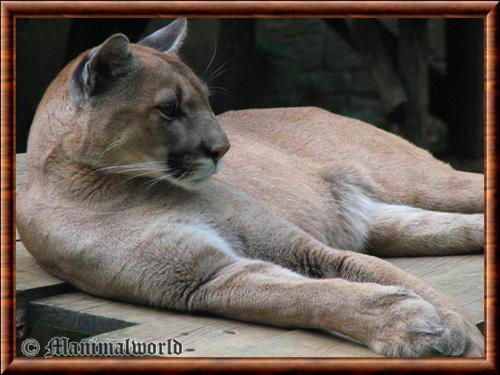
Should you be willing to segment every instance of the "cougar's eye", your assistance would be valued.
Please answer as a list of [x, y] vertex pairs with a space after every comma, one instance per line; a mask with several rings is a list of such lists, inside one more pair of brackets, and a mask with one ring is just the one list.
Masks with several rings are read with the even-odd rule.
[[167, 121], [171, 121], [176, 118], [181, 114], [181, 111], [177, 101], [164, 105], [161, 105], [157, 107], [160, 117]]

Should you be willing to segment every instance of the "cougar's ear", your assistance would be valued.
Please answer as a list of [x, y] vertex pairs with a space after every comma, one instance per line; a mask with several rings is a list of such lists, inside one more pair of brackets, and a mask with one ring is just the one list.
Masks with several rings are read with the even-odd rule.
[[174, 21], [138, 42], [138, 44], [153, 48], [159, 51], [177, 54], [178, 50], [180, 49], [187, 34], [187, 21], [185, 18], [181, 18]]
[[71, 84], [72, 95], [76, 95], [77, 99], [84, 99], [103, 91], [121, 76], [127, 73], [132, 68], [132, 55], [128, 38], [122, 34], [115, 34], [110, 37], [99, 46], [92, 49], [82, 60], [74, 71]]

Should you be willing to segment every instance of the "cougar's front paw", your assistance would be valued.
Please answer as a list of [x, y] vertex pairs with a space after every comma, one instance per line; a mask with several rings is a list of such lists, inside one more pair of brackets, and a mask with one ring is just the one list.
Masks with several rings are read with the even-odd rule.
[[382, 297], [374, 306], [376, 330], [374, 332], [373, 339], [369, 340], [368, 345], [374, 351], [387, 356], [409, 357], [430, 356], [446, 356], [452, 354], [453, 345], [451, 332], [440, 317], [439, 313], [433, 306], [414, 293], [407, 289], [394, 287], [397, 291], [391, 295]]
[[446, 310], [441, 312], [441, 318], [442, 320], [450, 330], [450, 355], [457, 356], [480, 357], [484, 356], [484, 337], [475, 325], [471, 323], [461, 315], [452, 310]]

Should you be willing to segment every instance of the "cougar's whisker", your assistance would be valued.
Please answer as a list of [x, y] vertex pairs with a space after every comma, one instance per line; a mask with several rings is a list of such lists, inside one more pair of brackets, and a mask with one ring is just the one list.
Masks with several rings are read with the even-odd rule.
[[123, 183], [125, 183], [134, 179], [137, 178], [143, 177], [153, 173], [155, 174], [159, 172], [155, 170], [149, 170], [145, 172], [138, 175], [134, 175], [130, 177], [123, 181]]
[[161, 170], [166, 167], [164, 163], [160, 162], [146, 162], [142, 163], [133, 163], [121, 165], [110, 166], [104, 167], [97, 169], [97, 171], [107, 173], [124, 173], [143, 170], [148, 169], [154, 169]]
[[207, 66], [203, 74], [204, 75], [206, 75], [210, 68], [215, 58], [217, 51], [217, 42], [216, 42], [214, 47], [214, 51], [208, 65]]
[[232, 97], [231, 96], [228, 90], [222, 87], [209, 87], [209, 94], [219, 94], [224, 96], [228, 98]]
[[228, 70], [232, 70], [232, 68], [224, 69], [222, 68], [226, 67], [229, 62], [229, 60], [228, 60], [220, 66], [213, 72], [211, 73], [207, 79], [207, 82], [210, 82], [221, 75], [222, 74], [226, 73]]
[[163, 175], [165, 176], [159, 176], [153, 179], [150, 182], [146, 187], [146, 189], [150, 189], [151, 188], [155, 185], [161, 181], [168, 181], [168, 175]]

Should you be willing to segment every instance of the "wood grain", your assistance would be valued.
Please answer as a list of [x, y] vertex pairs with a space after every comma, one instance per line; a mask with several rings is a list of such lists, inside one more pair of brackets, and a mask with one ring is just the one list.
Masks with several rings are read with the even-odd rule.
[[499, 284], [498, 233], [497, 219], [498, 215], [498, 172], [499, 165], [498, 140], [498, 110], [499, 106], [498, 85], [498, 43], [499, 39], [498, 34], [498, 4], [485, 18], [485, 120], [485, 155], [486, 189], [485, 193], [486, 199], [486, 250], [485, 254], [486, 268], [486, 296], [485, 300], [487, 317], [486, 324], [486, 351], [488, 360], [498, 373], [499, 352], [498, 343], [498, 334], [500, 327], [498, 318], [499, 305], [498, 296]]
[[[14, 2], [2, 2], [1, 131], [1, 200], [2, 204], [1, 213], [2, 226], [1, 241], [2, 292], [1, 327], [2, 372], [8, 367], [11, 372], [40, 371], [48, 372], [61, 371], [82, 372], [89, 369], [104, 371], [136, 372], [141, 371], [195, 371], [218, 370], [233, 371], [242, 369], [257, 371], [392, 371], [432, 371], [497, 373], [498, 349], [497, 345], [498, 267], [496, 228], [498, 155], [497, 147], [498, 67], [498, 54], [497, 1], [397, 1], [321, 2], [317, 1], [301, 2], [252, 1], [130, 2], [65, 2], [61, 1], [45, 2], [18, 1]], [[425, 359], [415, 360], [393, 359], [344, 359], [340, 360], [322, 359], [307, 360], [290, 358], [284, 359], [172, 359], [164, 360], [78, 359], [44, 360], [14, 359], [14, 260], [13, 253], [14, 237], [13, 208], [15, 204], [14, 163], [14, 92], [13, 69], [15, 61], [13, 42], [13, 27], [16, 17], [175, 17], [180, 15], [195, 17], [344, 17], [348, 16], [363, 17], [481, 17], [485, 20], [486, 56], [485, 154], [486, 158], [486, 261], [487, 355], [485, 360], [453, 359]]]
[[62, 14], [66, 17], [84, 16], [103, 17], [110, 15], [124, 17], [128, 16], [141, 17], [176, 17], [181, 15], [188, 17], [337, 17], [353, 16], [362, 17], [395, 17], [399, 16], [410, 17], [450, 16], [461, 17], [482, 17], [498, 3], [494, 1], [421, 1], [417, 2], [401, 1], [231, 1], [171, 1], [167, 2], [155, 1], [97, 1], [91, 2], [73, 1], [40, 2], [20, 1], [8, 2], [9, 9], [19, 16], [30, 16], [34, 14], [38, 16], [58, 16]]
[[14, 99], [13, 90], [13, 66], [14, 62], [13, 49], [13, 15], [2, 2], [1, 7], [1, 116], [1, 371], [4, 371], [13, 358], [14, 352], [15, 303], [14, 284], [14, 272], [15, 268], [13, 247], [14, 243], [14, 220], [13, 211], [15, 203], [14, 186], [14, 172], [15, 168], [14, 161], [15, 127], [13, 121]]

